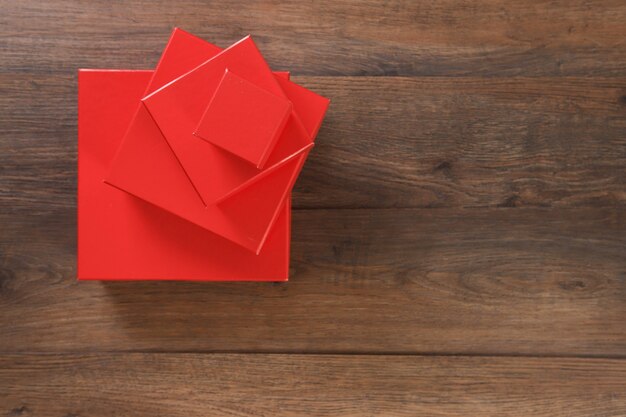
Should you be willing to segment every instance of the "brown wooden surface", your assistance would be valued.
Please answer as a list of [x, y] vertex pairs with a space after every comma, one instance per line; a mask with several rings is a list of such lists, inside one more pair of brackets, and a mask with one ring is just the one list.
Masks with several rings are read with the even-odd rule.
[[512, 416], [565, 417], [576, 416], [621, 417], [626, 407], [626, 368], [623, 361], [605, 360], [514, 358], [387, 356], [251, 355], [147, 354], [28, 355], [0, 355], [0, 383], [7, 387], [0, 395], [8, 407], [7, 415], [101, 416], [130, 415], [141, 417], [207, 415], [242, 416], [365, 416], [378, 415], [417, 416]]
[[[622, 1], [432, 1], [206, 2], [0, 1], [0, 416], [259, 415], [626, 416], [626, 3]], [[294, 193], [291, 281], [285, 284], [173, 283], [79, 283], [75, 282], [76, 72], [77, 67], [150, 68], [155, 64], [170, 31], [175, 24], [223, 46], [251, 32], [274, 68], [292, 70], [295, 80], [333, 99], [330, 111]]]
[[44, 73], [66, 73], [78, 67], [151, 67], [157, 61], [171, 27], [177, 25], [225, 47], [249, 32], [254, 35], [273, 68], [291, 70], [298, 74], [325, 75], [459, 75], [501, 76], [626, 75], [626, 50], [624, 46], [624, 25], [626, 10], [623, 0], [484, 0], [470, 1], [456, 0], [422, 1], [400, 0], [328, 0], [287, 2], [234, 0], [224, 1], [181, 0], [176, 2], [144, 0], [129, 2], [53, 0], [48, 2], [1, 0], [0, 33], [4, 50], [3, 69]]
[[40, 222], [38, 230], [25, 234], [23, 222], [12, 224], [5, 220], [5, 238], [13, 244], [5, 254], [0, 332], [11, 337], [0, 338], [0, 351], [213, 351], [507, 354], [574, 355], [623, 357], [626, 352], [626, 291], [624, 285], [624, 250], [626, 230], [623, 212], [615, 209], [499, 209], [297, 210], [293, 218], [291, 280], [288, 284], [246, 283], [107, 283], [74, 281], [75, 246], [74, 213], [68, 210], [50, 216], [59, 223]]

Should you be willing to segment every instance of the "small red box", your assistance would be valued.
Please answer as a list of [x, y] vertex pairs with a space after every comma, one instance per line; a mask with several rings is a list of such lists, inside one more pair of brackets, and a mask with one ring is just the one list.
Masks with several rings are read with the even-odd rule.
[[259, 169], [262, 168], [281, 133], [291, 113], [292, 107], [291, 103], [286, 99], [273, 94], [238, 76], [227, 68], [221, 81], [216, 91], [198, 125], [194, 134], [238, 156], [251, 163]]

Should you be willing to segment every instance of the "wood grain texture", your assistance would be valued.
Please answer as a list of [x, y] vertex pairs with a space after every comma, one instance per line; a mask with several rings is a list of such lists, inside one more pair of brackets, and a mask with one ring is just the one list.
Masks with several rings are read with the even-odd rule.
[[0, 413], [9, 416], [87, 416], [98, 417], [122, 415], [145, 416], [304, 416], [397, 416], [600, 417], [620, 417], [626, 414], [626, 362], [613, 360], [592, 360], [539, 358], [487, 358], [380, 356], [253, 355], [136, 354], [110, 355], [0, 355], [0, 386], [6, 387], [0, 394]]
[[[330, 77], [296, 77], [297, 81], [331, 98], [333, 102], [314, 149], [297, 184], [294, 195], [294, 208], [348, 208], [550, 206], [560, 207], [625, 206], [626, 195], [626, 78], [518, 78], [496, 79], [472, 78]], [[76, 171], [76, 89], [74, 76], [18, 74], [0, 74], [0, 125], [7, 126], [0, 133], [0, 208], [17, 211], [47, 210], [51, 206], [73, 209], [75, 205]]]
[[362, 352], [545, 355], [626, 356], [626, 257], [626, 223], [622, 209], [514, 209], [410, 210], [301, 210], [294, 213], [290, 283], [279, 283], [75, 282], [75, 212], [62, 209], [44, 216], [24, 216], [14, 223], [3, 217], [0, 305], [0, 350], [4, 352], [127, 351], [340, 352], [345, 353]]
[[[0, 416], [58, 416], [169, 415], [294, 416], [307, 415], [624, 417], [626, 410], [626, 4], [623, 0], [435, 0], [259, 1], [146, 1], [0, 0]], [[294, 193], [291, 276], [290, 283], [76, 282], [76, 68], [153, 68], [174, 25], [225, 47], [250, 32], [275, 70], [291, 70], [296, 81], [333, 99], [330, 111]]]
[[153, 67], [172, 27], [178, 25], [221, 46], [226, 46], [252, 32], [273, 68], [293, 70], [295, 74], [332, 75], [478, 75], [484, 76], [552, 75], [626, 75], [626, 4], [621, 0], [523, 0], [513, 2], [502, 0], [459, 1], [368, 0], [293, 2], [231, 0], [227, 2], [188, 0], [175, 2], [157, 1], [112, 2], [106, 1], [78, 2], [69, 0], [41, 1], [0, 0], [0, 33], [2, 71], [49, 72], [69, 73], [77, 67]]

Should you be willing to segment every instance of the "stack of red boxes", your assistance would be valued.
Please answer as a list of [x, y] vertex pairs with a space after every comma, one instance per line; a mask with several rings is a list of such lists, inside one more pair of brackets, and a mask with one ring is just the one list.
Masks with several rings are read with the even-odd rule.
[[312, 146], [329, 103], [326, 99], [290, 81], [289, 74], [272, 72], [251, 38], [247, 37], [224, 50], [179, 29], [175, 29], [155, 71], [79, 70], [78, 245], [78, 278], [107, 280], [130, 279], [283, 281], [288, 280], [290, 236], [290, 192]]

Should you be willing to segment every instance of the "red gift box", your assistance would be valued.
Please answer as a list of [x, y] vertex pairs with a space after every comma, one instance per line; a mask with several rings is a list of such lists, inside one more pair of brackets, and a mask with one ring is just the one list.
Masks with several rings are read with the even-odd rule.
[[328, 100], [290, 81], [287, 73], [272, 73], [251, 38], [247, 37], [224, 51], [179, 29], [175, 29], [155, 71], [79, 70], [79, 89], [78, 279], [160, 279], [281, 281], [288, 279], [290, 218], [290, 192], [314, 140], [328, 105]]

